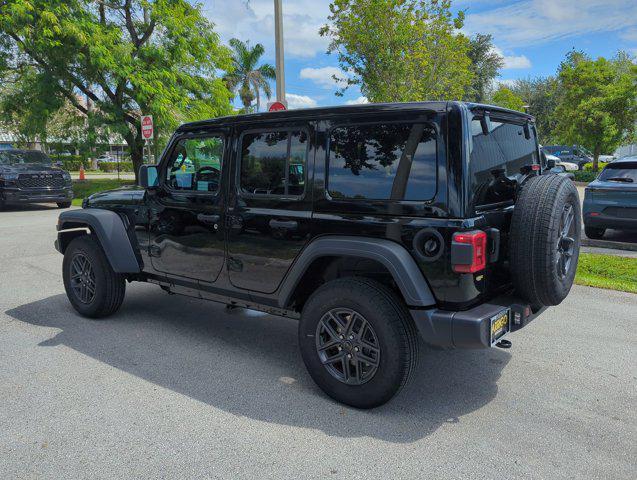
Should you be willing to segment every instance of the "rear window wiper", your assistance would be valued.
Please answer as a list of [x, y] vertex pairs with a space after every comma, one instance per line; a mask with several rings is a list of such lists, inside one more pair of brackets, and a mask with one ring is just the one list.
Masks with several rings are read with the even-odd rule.
[[631, 178], [627, 177], [612, 177], [605, 180], [608, 181], [612, 181], [621, 182], [632, 183], [635, 181]]

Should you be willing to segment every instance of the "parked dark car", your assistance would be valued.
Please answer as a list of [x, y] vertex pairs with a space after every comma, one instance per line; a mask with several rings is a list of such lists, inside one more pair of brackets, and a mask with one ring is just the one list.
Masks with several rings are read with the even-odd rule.
[[607, 165], [601, 172], [597, 179], [586, 186], [583, 206], [585, 233], [589, 238], [598, 239], [602, 238], [605, 233], [606, 229], [631, 230], [637, 230], [637, 157], [625, 157]]
[[72, 183], [70, 174], [62, 169], [53, 166], [51, 159], [44, 152], [33, 150], [6, 149], [8, 150], [0, 150], [0, 209], [8, 204], [51, 203], [55, 203], [61, 208], [69, 208], [73, 199]]
[[560, 304], [571, 288], [578, 258], [581, 223], [580, 201], [573, 183], [563, 175], [543, 175], [533, 116], [496, 107], [455, 102], [427, 102], [404, 104], [379, 104], [244, 115], [182, 125], [175, 133], [158, 165], [143, 166], [139, 173], [141, 186], [97, 194], [88, 198], [81, 209], [60, 214], [56, 247], [64, 255], [63, 278], [68, 298], [78, 313], [93, 318], [113, 314], [123, 303], [126, 281], [151, 282], [168, 291], [299, 319], [299, 346], [310, 375], [329, 396], [350, 405], [366, 409], [387, 402], [409, 380], [418, 359], [419, 338], [442, 349], [510, 347], [504, 336], [525, 326], [548, 306]]
[[582, 170], [585, 164], [593, 162], [593, 157], [592, 153], [582, 146], [575, 145], [571, 146], [563, 145], [550, 145], [548, 146], [543, 146], [543, 150], [547, 153], [559, 157], [561, 161], [578, 164], [579, 170]]

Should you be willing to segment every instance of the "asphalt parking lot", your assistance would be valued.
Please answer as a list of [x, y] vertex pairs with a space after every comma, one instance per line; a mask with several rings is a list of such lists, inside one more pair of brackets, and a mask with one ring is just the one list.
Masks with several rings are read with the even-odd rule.
[[524, 330], [511, 335], [512, 350], [442, 352], [424, 349], [415, 381], [389, 404], [371, 411], [359, 411], [334, 403], [322, 394], [307, 375], [297, 349], [296, 322], [241, 310], [227, 312], [222, 306], [170, 295], [151, 285], [131, 284], [120, 313], [104, 321], [89, 321], [77, 316], [66, 300], [61, 281], [61, 257], [52, 247], [58, 210], [46, 206], [0, 212], [0, 478], [440, 478], [635, 478], [637, 463], [637, 295], [575, 286], [564, 304], [549, 310]]

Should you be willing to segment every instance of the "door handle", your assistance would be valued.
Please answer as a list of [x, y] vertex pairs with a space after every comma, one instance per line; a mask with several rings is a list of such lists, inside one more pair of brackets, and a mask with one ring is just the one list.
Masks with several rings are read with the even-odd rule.
[[220, 215], [214, 214], [209, 215], [199, 213], [201, 214], [197, 214], [197, 220], [202, 223], [209, 224], [216, 224], [220, 221], [221, 217]]
[[269, 223], [270, 228], [274, 229], [297, 230], [298, 228], [298, 222], [293, 220], [280, 220], [272, 219]]

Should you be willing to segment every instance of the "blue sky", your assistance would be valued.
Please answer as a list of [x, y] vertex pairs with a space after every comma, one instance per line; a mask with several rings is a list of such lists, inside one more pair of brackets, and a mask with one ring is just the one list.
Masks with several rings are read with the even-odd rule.
[[[637, 55], [637, 0], [455, 0], [453, 10], [464, 10], [466, 14], [464, 32], [469, 35], [480, 32], [492, 34], [497, 51], [504, 57], [505, 67], [501, 72], [500, 80], [505, 82], [530, 76], [544, 76], [554, 74], [565, 54], [572, 49], [582, 50], [592, 56], [613, 56], [619, 48]], [[285, 45], [286, 87], [289, 105], [298, 108], [339, 104], [363, 101], [359, 91], [352, 89], [342, 98], [334, 96], [337, 86], [331, 79], [332, 74], [339, 72], [335, 55], [326, 55], [327, 41], [318, 34], [318, 29], [327, 21], [329, 0], [283, 0]], [[264, 45], [266, 49], [264, 60], [274, 64], [274, 47], [273, 0], [203, 0], [204, 13], [214, 22], [223, 40], [235, 37]]]

